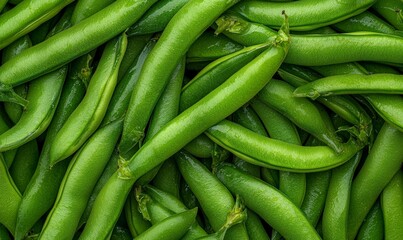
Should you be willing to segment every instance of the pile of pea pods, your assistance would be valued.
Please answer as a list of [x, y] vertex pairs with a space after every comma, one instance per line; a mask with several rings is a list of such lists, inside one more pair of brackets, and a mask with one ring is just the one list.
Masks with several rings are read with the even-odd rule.
[[218, 240], [315, 239], [380, 239], [395, 240], [403, 237], [403, 0], [395, 0], [124, 0], [0, 0], [0, 240], [107, 239], [172, 240], [214, 239]]

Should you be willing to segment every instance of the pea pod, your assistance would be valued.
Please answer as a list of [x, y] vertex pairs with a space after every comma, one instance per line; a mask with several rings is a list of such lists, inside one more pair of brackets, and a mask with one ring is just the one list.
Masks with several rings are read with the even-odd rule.
[[365, 11], [358, 15], [349, 18], [343, 21], [331, 25], [338, 30], [342, 32], [352, 32], [361, 31], [376, 32], [388, 34], [395, 34], [396, 29], [388, 23], [369, 11]]
[[396, 28], [396, 29], [403, 30], [403, 4], [401, 1], [389, 0], [386, 0], [382, 1], [377, 1], [372, 7], [372, 8]]
[[[159, 40], [147, 59], [132, 94], [129, 107], [126, 114], [122, 136], [119, 146], [119, 150], [124, 154], [136, 145], [144, 136], [144, 130], [154, 107], [167, 83], [171, 74], [190, 46], [213, 21], [217, 17], [228, 8], [239, 0], [207, 2], [200, 0], [193, 0], [184, 6], [173, 18], [166, 27]], [[155, 71], [155, 66], [164, 64], [164, 68], [159, 71]], [[178, 36], [186, 36], [186, 41], [177, 41]]]
[[50, 148], [50, 164], [51, 166], [73, 154], [94, 132], [100, 124], [105, 114], [106, 110], [116, 86], [118, 69], [125, 51], [127, 42], [127, 37], [123, 34], [107, 44], [97, 68], [91, 80], [86, 94], [80, 104], [73, 112], [66, 121], [55, 137]]
[[367, 240], [371, 239], [380, 240], [384, 239], [384, 222], [381, 205], [380, 206], [380, 201], [376, 201], [367, 215], [357, 235], [357, 239], [360, 240]]
[[[234, 154], [239, 156], [246, 161], [259, 166], [294, 172], [307, 172], [322, 171], [339, 165], [343, 163], [353, 156], [361, 147], [351, 140], [344, 145], [345, 149], [342, 153], [338, 154], [328, 147], [324, 146], [307, 147], [305, 146], [298, 146], [281, 141], [261, 136], [234, 123], [224, 120], [218, 124], [210, 128], [206, 131], [207, 135], [214, 141], [221, 146]], [[238, 138], [243, 135], [242, 139]]]
[[74, 0], [63, 0], [41, 1], [35, 0], [33, 1], [26, 1], [19, 4], [14, 8], [12, 10], [8, 11], [0, 16], [0, 21], [2, 24], [0, 30], [0, 50], [6, 46], [15, 40], [31, 31], [42, 23], [56, 15], [62, 9]]
[[150, 221], [147, 220], [143, 218], [142, 214], [139, 210], [139, 206], [138, 202], [136, 198], [136, 193], [134, 188], [132, 192], [128, 197], [125, 205], [124, 210], [125, 215], [127, 224], [132, 236], [136, 237], [140, 234], [148, 229], [151, 225]]

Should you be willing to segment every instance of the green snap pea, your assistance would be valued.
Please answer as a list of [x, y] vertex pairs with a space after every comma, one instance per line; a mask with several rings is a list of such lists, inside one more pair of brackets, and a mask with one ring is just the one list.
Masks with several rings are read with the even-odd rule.
[[39, 152], [38, 145], [36, 140], [31, 140], [31, 141], [19, 147], [15, 156], [13, 163], [10, 167], [9, 171], [11, 176], [14, 180], [15, 184], [21, 193], [24, 194], [24, 192], [33, 175], [36, 168], [39, 156]]
[[361, 31], [376, 32], [388, 34], [395, 34], [396, 29], [388, 23], [369, 11], [365, 11], [358, 15], [349, 18], [343, 21], [335, 23], [331, 26], [339, 31], [344, 32], [352, 32]]
[[175, 214], [156, 224], [152, 226], [144, 232], [142, 234], [138, 235], [136, 239], [140, 240], [143, 239], [152, 240], [165, 239], [169, 240], [170, 239], [174, 240], [179, 239], [188, 231], [188, 229], [195, 220], [197, 212], [197, 208], [193, 208], [195, 209], [188, 210], [184, 212]]
[[[122, 136], [119, 146], [119, 150], [123, 153], [127, 152], [137, 144], [144, 136], [144, 130], [154, 107], [167, 83], [171, 74], [190, 46], [213, 21], [223, 12], [239, 0], [207, 2], [199, 0], [193, 0], [184, 5], [172, 19], [166, 27], [159, 40], [147, 59], [143, 67], [136, 86], [134, 87], [129, 107], [126, 114]], [[165, 65], [161, 70], [155, 72], [155, 66]], [[182, 41], [177, 41], [179, 37]]]
[[357, 146], [352, 140], [344, 145], [345, 149], [339, 154], [335, 153], [332, 149], [326, 146], [318, 146], [312, 147], [300, 146], [288, 143], [282, 141], [261, 136], [249, 130], [227, 120], [224, 120], [210, 128], [206, 132], [209, 137], [219, 145], [228, 150], [234, 154], [239, 156], [246, 161], [264, 167], [295, 172], [308, 172], [321, 171], [338, 166], [350, 159], [361, 147]]
[[384, 64], [376, 62], [360, 62], [359, 65], [363, 66], [366, 71], [367, 74], [382, 73], [399, 74], [399, 71], [396, 69], [389, 65]]
[[8, 168], [5, 163], [4, 158], [0, 152], [0, 190], [2, 194], [0, 194], [0, 202], [2, 207], [0, 209], [0, 224], [2, 224], [13, 234], [15, 230], [16, 224], [17, 211], [19, 204], [21, 201], [21, 195], [19, 191], [9, 173]]
[[356, 235], [365, 217], [383, 189], [394, 175], [401, 167], [403, 153], [400, 144], [403, 140], [403, 133], [385, 122], [376, 138], [374, 143], [363, 165], [353, 181], [351, 191], [348, 222], [348, 235], [349, 239], [353, 239]]
[[[318, 2], [314, 0], [307, 0], [303, 1], [294, 1], [285, 3], [281, 3], [256, 1], [251, 1], [241, 2], [230, 9], [240, 14], [251, 21], [261, 23], [271, 27], [277, 28], [281, 26], [282, 18], [281, 20], [280, 13], [284, 10], [290, 17], [290, 30], [301, 31], [309, 30], [328, 25], [333, 23], [338, 22], [365, 11], [367, 9], [376, 1], [372, 0], [368, 0], [350, 2], [333, 0], [327, 0]], [[305, 14], [309, 12], [311, 14]]]
[[95, 14], [89, 17], [70, 28], [28, 49], [6, 63], [0, 66], [0, 82], [8, 86], [15, 86], [31, 80], [36, 77], [42, 74], [58, 67], [68, 62], [77, 57], [89, 52], [114, 37], [136, 21], [156, 0], [140, 1], [136, 1], [118, 0]]
[[109, 5], [115, 1], [113, 0], [79, 0], [75, 6], [74, 11], [71, 17], [71, 21], [73, 25], [75, 25], [85, 19], [89, 17], [108, 6]]
[[50, 164], [51, 166], [73, 154], [94, 132], [101, 123], [115, 88], [117, 81], [117, 75], [120, 64], [126, 48], [127, 41], [127, 37], [123, 34], [107, 44], [97, 68], [93, 76], [90, 81], [86, 94], [81, 102], [71, 114], [57, 134], [50, 148]]
[[0, 49], [4, 48], [4, 47], [31, 31], [42, 23], [56, 15], [60, 11], [74, 0], [55, 0], [47, 1], [33, 0], [31, 1], [24, 1], [20, 4], [0, 16], [0, 22], [2, 22], [0, 29]]
[[[122, 125], [122, 119], [107, 125], [97, 131], [75, 155], [70, 163], [59, 190], [58, 196], [54, 205], [46, 220], [45, 224], [40, 235], [40, 239], [58, 239], [63, 237], [68, 238], [73, 238], [81, 216], [85, 208], [91, 193], [107, 162], [111, 156], [121, 131]], [[91, 170], [91, 174], [87, 173]]]
[[364, 97], [381, 117], [390, 124], [397, 128], [401, 131], [403, 131], [403, 97], [400, 95], [392, 95], [372, 94], [363, 95]]
[[264, 226], [263, 225], [261, 220], [259, 216], [254, 212], [249, 209], [247, 209], [247, 218], [245, 222], [245, 224], [248, 234], [250, 240], [259, 240], [270, 239]]
[[326, 116], [322, 116], [320, 109], [313, 103], [307, 99], [303, 98], [296, 98], [293, 96], [294, 88], [286, 82], [278, 80], [272, 80], [259, 92], [258, 97], [261, 101], [278, 111], [289, 119], [300, 128], [313, 135], [325, 143], [334, 150], [339, 153], [343, 151], [342, 143], [336, 134], [326, 123]]
[[376, 1], [376, 3], [372, 6], [372, 10], [373, 9], [383, 17], [397, 29], [402, 30], [403, 30], [403, 4], [401, 1], [393, 0], [384, 0], [382, 1]]
[[205, 134], [201, 134], [192, 140], [187, 144], [183, 148], [194, 156], [200, 158], [209, 158], [212, 156], [213, 150], [214, 152], [215, 143], [208, 138]]
[[179, 198], [180, 180], [181, 175], [179, 171], [173, 158], [171, 158], [166, 161], [165, 161], [152, 181], [152, 184], [156, 187], [175, 196], [175, 197]]
[[372, 239], [376, 240], [380, 240], [384, 239], [384, 223], [381, 205], [380, 206], [380, 201], [376, 201], [367, 215], [363, 222], [357, 235], [357, 239], [360, 240], [368, 240]]
[[128, 28], [129, 29], [125, 32], [129, 35], [127, 36], [148, 34], [163, 31], [166, 26], [171, 19], [189, 0], [161, 0], [152, 6], [135, 24]]
[[347, 230], [348, 212], [352, 180], [356, 168], [361, 158], [362, 152], [361, 150], [354, 157], [344, 164], [336, 168], [332, 169], [332, 172], [328, 188], [327, 195], [322, 217], [322, 225], [323, 237], [326, 239], [347, 239]]
[[381, 199], [381, 204], [384, 221], [385, 231], [385, 239], [398, 239], [403, 233], [403, 227], [401, 223], [403, 222], [403, 209], [402, 205], [403, 199], [403, 172], [401, 168], [385, 187], [382, 192], [380, 199]]
[[401, 75], [391, 74], [383, 74], [379, 73], [370, 75], [352, 74], [332, 76], [327, 77], [316, 80], [315, 81], [304, 85], [295, 89], [294, 96], [299, 97], [309, 97], [313, 99], [322, 96], [345, 94], [366, 94], [370, 93], [385, 94], [403, 94], [403, 78]]
[[139, 203], [137, 202], [135, 190], [134, 188], [133, 191], [132, 191], [127, 199], [124, 209], [126, 220], [128, 227], [133, 237], [137, 237], [140, 234], [148, 229], [151, 225], [151, 223], [147, 220], [143, 218], [142, 213], [140, 213], [139, 208]]
[[223, 164], [218, 167], [217, 176], [229, 190], [236, 194], [239, 194], [243, 199], [246, 206], [255, 212], [260, 216], [271, 226], [287, 239], [320, 239], [317, 233], [301, 211], [284, 195], [275, 188], [260, 180], [238, 170], [234, 166]]

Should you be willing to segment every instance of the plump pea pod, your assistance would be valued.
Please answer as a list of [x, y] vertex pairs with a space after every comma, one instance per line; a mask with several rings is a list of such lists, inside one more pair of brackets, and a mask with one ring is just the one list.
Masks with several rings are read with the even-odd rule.
[[376, 1], [376, 2], [372, 7], [372, 8], [396, 28], [400, 30], [403, 30], [403, 4], [401, 1], [395, 0], [384, 0], [382, 1]]
[[51, 170], [49, 162], [49, 152], [50, 146], [56, 134], [66, 120], [80, 102], [85, 93], [86, 89], [85, 83], [89, 80], [91, 73], [90, 63], [92, 58], [91, 55], [85, 55], [88, 59], [84, 58], [80, 58], [70, 64], [70, 71], [63, 88], [59, 103], [51, 123], [48, 128], [47, 132], [38, 163], [38, 165], [32, 178], [25, 191], [18, 211], [16, 232], [15, 239], [22, 239], [26, 233], [43, 214], [51, 208], [56, 198], [57, 193], [64, 174], [67, 168], [67, 162], [56, 165]]
[[11, 165], [9, 170], [11, 176], [14, 180], [15, 184], [21, 193], [23, 194], [30, 180], [33, 175], [37, 165], [39, 156], [39, 151], [37, 141], [34, 139], [18, 148], [17, 152], [12, 165]]
[[335, 23], [331, 26], [341, 32], [354, 32], [361, 31], [376, 32], [388, 34], [395, 34], [396, 29], [388, 23], [369, 11], [365, 11], [358, 15], [349, 18], [343, 21]]
[[289, 119], [295, 124], [302, 129], [313, 135], [325, 143], [338, 153], [343, 152], [343, 146], [341, 142], [338, 138], [335, 132], [328, 128], [317, 106], [307, 99], [301, 98], [295, 98], [293, 95], [294, 89], [292, 86], [285, 82], [277, 80], [273, 80], [265, 86], [258, 94], [258, 99], [278, 111]]
[[3, 224], [12, 234], [15, 232], [17, 212], [18, 207], [21, 201], [21, 195], [13, 180], [10, 175], [7, 167], [3, 158], [2, 154], [0, 152], [0, 193], [1, 191], [0, 198], [0, 203], [2, 207], [0, 209], [0, 224]]
[[245, 224], [248, 234], [250, 240], [266, 240], [270, 239], [270, 238], [264, 226], [263, 225], [261, 220], [259, 216], [254, 212], [249, 209], [247, 211], [247, 218], [245, 222]]
[[201, 134], [192, 140], [186, 145], [183, 148], [194, 156], [200, 158], [209, 158], [211, 157], [214, 150], [215, 144], [215, 143], [208, 138], [205, 134]]
[[75, 25], [85, 19], [89, 17], [103, 9], [114, 2], [114, 0], [79, 0], [75, 6], [74, 11], [71, 17], [71, 21], [73, 25]]
[[315, 99], [320, 96], [351, 94], [366, 94], [370, 93], [385, 94], [403, 94], [403, 76], [394, 74], [383, 74], [379, 73], [370, 75], [352, 74], [332, 76], [322, 78], [297, 88], [294, 92], [294, 96], [299, 97], [308, 97]]
[[[125, 165], [111, 177], [99, 194], [94, 204], [94, 207], [87, 224], [81, 236], [82, 239], [100, 236], [106, 236], [112, 228], [111, 226], [117, 219], [120, 213], [115, 209], [122, 209], [125, 199], [130, 191], [131, 187], [138, 178], [171, 156], [182, 148], [193, 139], [199, 135], [212, 125], [231, 114], [248, 101], [262, 88], [276, 71], [284, 58], [287, 50], [287, 45], [288, 37], [284, 35], [278, 38], [278, 43], [258, 56], [238, 72], [233, 75], [224, 83], [198, 102], [172, 120], [164, 127], [151, 139], [145, 143], [130, 161], [130, 164]], [[175, 144], [167, 146], [165, 142], [170, 142]], [[239, 95], [239, 91], [245, 92], [245, 94]], [[287, 42], [281, 43], [281, 38]], [[254, 84], [249, 84], [252, 78]], [[199, 124], [193, 124], [196, 119]], [[111, 206], [110, 208], [106, 207], [105, 204]], [[104, 209], [109, 209], [107, 213]]]
[[[180, 171], [185, 180], [188, 184], [198, 200], [214, 231], [218, 231], [225, 224], [227, 215], [229, 213], [235, 202], [233, 197], [229, 191], [225, 187], [204, 165], [188, 153], [184, 151], [180, 151], [175, 156], [176, 161]], [[227, 239], [232, 239], [235, 237], [241, 239], [247, 239], [247, 233], [244, 225], [238, 225], [231, 228], [226, 235]]]
[[17, 124], [1, 135], [0, 136], [0, 151], [5, 151], [16, 148], [26, 143], [35, 138], [45, 131], [50, 123], [57, 106], [67, 72], [67, 67], [63, 67], [58, 70], [47, 74], [31, 82], [29, 88], [27, 97], [28, 103], [25, 110], [21, 116]]
[[267, 222], [271, 226], [287, 239], [320, 239], [320, 237], [301, 211], [284, 195], [279, 191], [261, 180], [241, 172], [233, 166], [225, 164], [221, 164], [218, 168], [216, 173], [218, 177], [230, 191], [241, 196], [244, 201], [246, 206], [255, 212]]
[[133, 0], [129, 1], [125, 0], [119, 0], [70, 28], [30, 48], [0, 67], [0, 83], [13, 86], [29, 81], [42, 74], [58, 67], [68, 62], [77, 57], [89, 52], [117, 35], [123, 31], [137, 20], [156, 0], [139, 1]]
[[358, 152], [354, 157], [344, 164], [336, 168], [332, 169], [332, 173], [326, 197], [325, 207], [324, 208], [322, 218], [322, 227], [323, 237], [326, 239], [347, 239], [347, 230], [348, 212], [352, 179], [356, 168], [361, 158], [362, 152]]
[[60, 11], [67, 5], [74, 0], [53, 0], [47, 1], [34, 0], [30, 1], [24, 1], [20, 4], [0, 16], [0, 22], [2, 22], [0, 29], [0, 50], [6, 46], [11, 43], [15, 40], [28, 33], [37, 27], [42, 23], [56, 15]]
[[361, 226], [356, 238], [358, 240], [380, 240], [384, 239], [384, 222], [382, 210], [380, 203], [380, 201], [376, 201], [369, 212], [364, 220], [363, 224]]
[[[59, 190], [58, 196], [54, 205], [46, 220], [45, 224], [40, 235], [40, 239], [59, 239], [63, 237], [68, 238], [72, 238], [77, 228], [81, 216], [86, 206], [92, 191], [106, 164], [111, 156], [121, 131], [122, 127], [122, 119], [109, 124], [95, 132], [94, 134], [75, 155], [70, 163]], [[87, 173], [91, 170], [91, 174]]]
[[188, 108], [210, 92], [224, 82], [228, 78], [237, 71], [243, 66], [263, 51], [269, 47], [268, 43], [244, 48], [241, 50], [218, 59], [214, 61], [201, 70], [194, 78], [183, 87], [181, 95], [180, 104], [180, 110], [181, 112]]
[[[280, 13], [284, 10], [290, 17], [290, 29], [296, 31], [302, 31], [309, 30], [328, 25], [333, 23], [338, 22], [365, 11], [367, 9], [376, 1], [372, 0], [368, 0], [350, 2], [346, 1], [328, 0], [318, 2], [314, 0], [308, 0], [304, 1], [296, 1], [284, 3], [276, 3], [257, 1], [248, 1], [239, 3], [230, 9], [240, 14], [251, 21], [261, 23], [271, 27], [277, 28], [281, 26], [282, 21]], [[306, 14], [308, 12], [311, 14]]]
[[189, 0], [161, 0], [152, 6], [135, 24], [128, 28], [127, 32], [128, 36], [137, 35], [141, 35], [159, 32], [164, 30], [164, 29], [168, 23], [172, 18]]
[[[2, 50], [2, 62], [3, 64], [10, 59], [32, 46], [32, 43], [29, 36], [28, 35], [24, 35], [24, 36], [16, 40], [8, 46]], [[14, 123], [16, 123], [19, 119], [22, 113], [23, 109], [19, 104], [10, 102], [4, 102], [4, 108], [7, 114]], [[21, 85], [15, 88], [15, 92], [20, 96], [25, 99], [27, 94], [28, 86], [26, 85]]]
[[385, 239], [397, 239], [403, 235], [403, 209], [402, 205], [403, 199], [403, 170], [401, 168], [385, 187], [382, 192], [380, 199], [381, 199], [381, 205], [383, 214], [385, 230]]
[[197, 213], [197, 208], [193, 208], [195, 209], [188, 210], [184, 212], [175, 214], [156, 224], [151, 227], [144, 232], [142, 234], [138, 235], [136, 239], [141, 240], [141, 239], [148, 240], [156, 240], [161, 239], [174, 240], [179, 239], [187, 232], [189, 227], [192, 225], [195, 220]]
[[153, 185], [158, 188], [173, 195], [178, 198], [179, 198], [180, 177], [181, 177], [180, 173], [178, 169], [174, 160], [174, 159], [171, 158], [166, 161], [163, 164], [153, 179], [152, 182]]
[[136, 237], [143, 232], [148, 229], [151, 225], [151, 223], [147, 220], [143, 218], [142, 213], [140, 213], [139, 208], [139, 203], [137, 202], [135, 190], [134, 188], [132, 192], [127, 199], [124, 209], [126, 220], [128, 227], [133, 237]]
[[202, 35], [195, 40], [189, 48], [186, 55], [187, 62], [206, 62], [211, 61], [235, 52], [241, 50], [243, 46], [229, 39], [223, 35], [216, 35], [210, 30], [206, 30]]
[[97, 128], [100, 124], [105, 114], [108, 105], [110, 101], [116, 85], [118, 69], [126, 48], [127, 38], [124, 34], [111, 41], [106, 46], [97, 68], [88, 86], [87, 92], [80, 104], [76, 108], [63, 125], [57, 134], [50, 148], [50, 165], [52, 166], [71, 155], [78, 150]]
[[335, 167], [345, 162], [349, 159], [361, 148], [352, 140], [344, 144], [344, 151], [339, 154], [335, 153], [332, 149], [326, 146], [318, 146], [312, 147], [300, 146], [261, 136], [249, 130], [227, 120], [224, 120], [209, 129], [205, 132], [209, 137], [219, 145], [248, 162], [264, 167], [295, 172], [310, 172], [321, 171]]
[[[143, 67], [136, 86], [134, 87], [129, 107], [126, 114], [122, 136], [119, 146], [119, 150], [123, 153], [127, 152], [137, 144], [144, 136], [144, 130], [152, 113], [152, 111], [167, 83], [171, 74], [190, 46], [213, 21], [223, 12], [238, 1], [238, 0], [208, 2], [200, 0], [193, 0], [184, 5], [172, 19], [166, 27], [159, 40], [147, 59]], [[155, 72], [155, 66], [164, 65], [163, 69]], [[186, 36], [185, 41], [178, 41], [178, 39]]]
[[375, 141], [363, 165], [353, 181], [349, 208], [348, 235], [349, 239], [353, 239], [356, 235], [365, 217], [383, 189], [394, 175], [401, 167], [401, 163], [403, 160], [403, 156], [402, 149], [400, 144], [403, 140], [403, 133], [387, 123], [384, 124]]

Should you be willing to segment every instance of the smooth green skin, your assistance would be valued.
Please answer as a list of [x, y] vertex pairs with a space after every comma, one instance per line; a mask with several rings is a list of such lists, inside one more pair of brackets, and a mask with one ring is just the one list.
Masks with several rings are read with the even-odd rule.
[[[186, 182], [190, 187], [190, 188], [195, 195], [201, 207], [213, 229], [216, 233], [226, 222], [227, 216], [236, 202], [230, 192], [204, 165], [188, 153], [184, 151], [181, 151], [175, 154], [176, 162], [181, 173]], [[248, 239], [246, 230], [243, 225], [237, 225], [228, 230], [226, 237], [228, 239], [232, 239], [235, 237], [241, 239]]]
[[160, 0], [149, 9], [135, 24], [128, 28], [127, 32], [128, 36], [137, 35], [141, 35], [159, 32], [164, 30], [166, 26], [172, 18], [185, 4], [189, 2], [189, 0]]
[[349, 239], [353, 239], [356, 235], [365, 217], [383, 189], [391, 179], [396, 172], [401, 168], [401, 163], [403, 160], [403, 150], [401, 147], [401, 143], [403, 140], [403, 133], [387, 123], [384, 123], [363, 165], [353, 181], [351, 192], [348, 221], [348, 235]]
[[19, 122], [0, 136], [0, 151], [2, 152], [16, 148], [34, 139], [45, 131], [50, 123], [56, 109], [62, 89], [63, 84], [67, 74], [67, 67], [63, 67], [58, 70], [54, 71], [43, 76], [30, 83], [29, 90], [27, 96], [28, 103], [25, 110], [21, 116]]
[[89, 198], [96, 183], [113, 152], [114, 148], [122, 129], [122, 120], [118, 120], [98, 130], [74, 156], [69, 166], [61, 184], [56, 201], [52, 209], [47, 218], [39, 238], [42, 239], [51, 239], [72, 238], [77, 230], [80, 218], [87, 204]]
[[173, 195], [178, 198], [180, 197], [179, 194], [180, 180], [181, 176], [179, 171], [174, 160], [174, 159], [171, 158], [166, 161], [163, 164], [156, 175], [153, 179], [152, 184], [156, 187], [160, 189]]
[[249, 174], [258, 178], [260, 178], [261, 167], [251, 164], [236, 156], [233, 156], [232, 161], [233, 164], [239, 169]]
[[144, 219], [142, 215], [139, 211], [139, 205], [136, 199], [136, 194], [134, 190], [134, 188], [132, 192], [129, 196], [127, 200], [124, 208], [124, 212], [126, 219], [127, 224], [130, 231], [133, 237], [136, 237], [143, 232], [148, 229], [151, 225], [151, 224], [148, 220]]
[[361, 226], [356, 238], [358, 240], [380, 240], [384, 239], [384, 221], [382, 211], [382, 209], [379, 201], [377, 201], [372, 207], [371, 209], [364, 220], [363, 224]]
[[371, 105], [380, 116], [386, 121], [398, 129], [403, 132], [403, 97], [400, 95], [390, 95], [372, 94], [362, 95]]
[[45, 1], [39, 0], [33, 0], [29, 1], [24, 1], [5, 13], [0, 16], [0, 22], [2, 22], [0, 29], [0, 50], [17, 39], [28, 33], [37, 27], [44, 22], [53, 17], [66, 6], [74, 0], [49, 0]]
[[304, 213], [308, 220], [313, 226], [317, 225], [324, 208], [328, 189], [329, 184], [331, 176], [331, 171], [321, 171], [323, 172], [310, 173], [306, 175], [307, 183], [306, 192], [304, 200], [300, 208], [303, 213]]
[[[335, 64], [320, 66], [313, 66], [309, 68], [311, 68], [323, 76], [341, 75], [354, 74], [367, 74], [367, 73], [366, 69], [362, 67], [359, 63], [355, 62], [351, 62], [349, 63], [345, 63]], [[307, 79], [307, 81], [312, 82], [324, 77], [318, 77], [320, 78], [312, 79]]]
[[382, 192], [380, 199], [381, 199], [381, 205], [383, 214], [385, 230], [385, 239], [397, 239], [402, 236], [403, 232], [403, 209], [402, 205], [403, 199], [403, 171], [401, 168], [385, 187]]
[[74, 11], [71, 17], [71, 21], [73, 25], [75, 25], [85, 19], [89, 17], [103, 9], [114, 2], [116, 0], [78, 0], [74, 8]]
[[[17, 55], [26, 49], [32, 46], [32, 43], [29, 36], [28, 35], [24, 35], [24, 36], [16, 40], [8, 46], [2, 50], [2, 63], [6, 62], [7, 61], [13, 57]], [[19, 105], [15, 103], [8, 102], [4, 102], [4, 108], [7, 114], [14, 123], [16, 123], [19, 119], [21, 115], [23, 110], [22, 106]], [[18, 86], [15, 90], [16, 93], [24, 98], [26, 98], [27, 90], [27, 86], [25, 85], [20, 85], [22, 86]]]
[[382, 73], [399, 74], [400, 72], [396, 69], [391, 66], [388, 65], [375, 62], [361, 62], [358, 64], [365, 68], [367, 74]]
[[281, 192], [261, 180], [251, 176], [236, 169], [234, 166], [226, 164], [221, 164], [216, 173], [217, 176], [229, 190], [235, 194], [239, 194], [243, 199], [246, 206], [255, 212], [267, 222], [271, 226], [287, 239], [320, 239], [320, 237], [301, 211]]
[[212, 32], [214, 31], [207, 30], [199, 37], [193, 42], [186, 53], [187, 62], [201, 62], [214, 60], [227, 55], [243, 49], [243, 46], [229, 39], [223, 35], [217, 35]]
[[[146, 59], [150, 52], [156, 44], [156, 39], [150, 39], [144, 46], [135, 58], [135, 59], [115, 88], [104, 117], [102, 121], [101, 126], [102, 126], [108, 123], [124, 117], [130, 101], [130, 97], [134, 87], [137, 82], [141, 69]], [[123, 58], [121, 64], [123, 64]], [[126, 51], [125, 54], [126, 57]]]
[[19, 205], [21, 201], [21, 195], [13, 180], [10, 175], [2, 154], [0, 154], [0, 192], [3, 194], [0, 194], [0, 203], [2, 207], [0, 209], [0, 223], [4, 225], [9, 231], [9, 232], [13, 234], [15, 229], [16, 224], [17, 210]]
[[324, 239], [347, 239], [347, 230], [348, 212], [352, 180], [356, 168], [362, 156], [362, 151], [357, 153], [354, 157], [344, 164], [336, 168], [332, 169], [331, 177], [328, 188], [325, 205], [322, 216], [322, 230]]
[[115, 88], [117, 81], [117, 75], [119, 67], [127, 45], [127, 36], [123, 34], [111, 41], [106, 46], [96, 70], [90, 81], [86, 94], [81, 102], [71, 114], [55, 137], [50, 148], [50, 165], [53, 166], [58, 162], [65, 159], [70, 156], [81, 147], [84, 143], [97, 129], [103, 119]]
[[397, 29], [402, 30], [403, 30], [403, 2], [400, 0], [384, 0], [382, 1], [378, 1], [372, 6], [372, 10], [373, 9], [384, 18]]
[[361, 31], [376, 32], [388, 34], [395, 34], [396, 29], [388, 23], [383, 20], [374, 14], [368, 11], [365, 11], [358, 15], [349, 18], [343, 21], [333, 24], [332, 27], [341, 32], [354, 32]]
[[381, 94], [403, 94], [403, 76], [395, 74], [385, 74], [379, 73], [377, 74], [368, 75], [356, 74], [351, 74], [332, 76], [322, 78], [299, 87], [295, 90], [293, 95], [296, 97], [309, 97], [314, 99], [320, 96], [351, 94], [368, 94], [372, 93]]
[[4, 84], [14, 86], [29, 81], [42, 74], [65, 64], [77, 57], [89, 52], [122, 32], [129, 26], [133, 24], [156, 0], [136, 1], [138, 0], [118, 0], [95, 14], [87, 18], [70, 28], [32, 47], [6, 63], [0, 67], [0, 82]]
[[249, 209], [247, 211], [247, 218], [245, 222], [245, 224], [248, 234], [250, 240], [266, 240], [270, 239], [270, 238], [263, 225], [259, 216], [254, 212]]
[[260, 44], [260, 45], [243, 48], [243, 49], [233, 53], [220, 58], [216, 60], [209, 64], [205, 67], [190, 81], [183, 87], [181, 95], [180, 104], [180, 111], [183, 111], [191, 106], [210, 92], [221, 84], [228, 78], [246, 64], [263, 51], [270, 46], [267, 44]]
[[[285, 56], [287, 47], [287, 43], [283, 43], [284, 47], [280, 45], [269, 49], [257, 57], [219, 87], [197, 103], [179, 115], [162, 128], [153, 138], [146, 142], [143, 146], [126, 165], [119, 169], [110, 179], [101, 191], [94, 204], [93, 210], [86, 226], [81, 236], [81, 239], [92, 238], [101, 238], [107, 235], [118, 218], [120, 211], [116, 209], [122, 209], [126, 198], [132, 186], [136, 180], [147, 172], [167, 159], [208, 128], [229, 115], [252, 98], [271, 78], [278, 68]], [[238, 95], [239, 91], [246, 92], [242, 96]], [[249, 84], [252, 78], [255, 84]], [[194, 121], [201, 123], [195, 126]], [[107, 213], [104, 209], [108, 209]]]
[[[122, 136], [119, 146], [119, 150], [124, 154], [136, 145], [144, 136], [144, 131], [151, 115], [153, 109], [169, 80], [170, 76], [189, 48], [192, 43], [211, 25], [216, 18], [228, 8], [239, 0], [222, 0], [218, 1], [192, 0], [182, 7], [165, 28], [156, 45], [149, 55], [141, 71], [138, 81], [133, 90], [129, 106], [126, 114]], [[156, 71], [156, 66], [164, 66]]]
[[[368, 0], [349, 2], [334, 0], [327, 0], [318, 2], [314, 0], [306, 0], [304, 1], [296, 1], [285, 3], [254, 1], [247, 1], [239, 3], [232, 8], [231, 10], [238, 13], [251, 21], [264, 24], [270, 27], [279, 28], [282, 22], [281, 12], [284, 11], [290, 18], [290, 30], [301, 31], [310, 30], [338, 22], [365, 11], [367, 9], [376, 1], [372, 0]], [[311, 14], [306, 14], [308, 12]]]
[[89, 60], [91, 59], [90, 55], [83, 55], [86, 56], [73, 61], [70, 65], [70, 71], [64, 85], [56, 111], [48, 128], [47, 132], [38, 163], [38, 165], [32, 178], [25, 191], [18, 211], [16, 233], [15, 235], [16, 239], [22, 239], [40, 217], [51, 208], [56, 198], [59, 187], [68, 165], [68, 160], [51, 168], [50, 169], [49, 156], [50, 146], [55, 136], [69, 116], [82, 100], [86, 90], [86, 85], [83, 83], [88, 81], [91, 75], [91, 69]]
[[215, 144], [215, 143], [208, 138], [205, 134], [201, 134], [192, 140], [187, 144], [183, 148], [194, 156], [198, 158], [208, 158], [212, 157], [212, 154], [214, 150]]
[[6, 229], [4, 225], [0, 224], [0, 239], [5, 240], [11, 240], [11, 237], [8, 230]]
[[184, 212], [175, 214], [156, 224], [151, 227], [141, 234], [136, 237], [136, 239], [141, 240], [141, 239], [148, 240], [156, 240], [161, 239], [174, 240], [179, 239], [187, 232], [189, 227], [192, 225], [195, 220], [197, 213], [197, 208], [193, 208], [195, 209], [188, 210]]
[[261, 136], [239, 125], [226, 120], [224, 120], [205, 131], [211, 139], [219, 145], [248, 162], [264, 167], [293, 172], [312, 172], [321, 171], [332, 168], [342, 164], [352, 157], [361, 147], [350, 141], [345, 144], [345, 149], [342, 153], [337, 154], [330, 148], [326, 146], [313, 146], [315, 147], [300, 146], [282, 141]]
[[37, 165], [39, 157], [39, 151], [37, 142], [35, 139], [18, 148], [17, 152], [12, 165], [10, 167], [9, 171], [11, 176], [14, 180], [15, 184], [21, 193], [23, 194], [29, 182], [33, 175]]
[[318, 107], [311, 101], [305, 98], [295, 98], [293, 94], [296, 91], [294, 87], [283, 81], [273, 79], [270, 83], [269, 83], [259, 92], [257, 97], [265, 104], [271, 107], [282, 114], [293, 122], [295, 125], [313, 135], [325, 143], [334, 150], [339, 153], [343, 152], [343, 146], [341, 142], [334, 131], [328, 127]]

